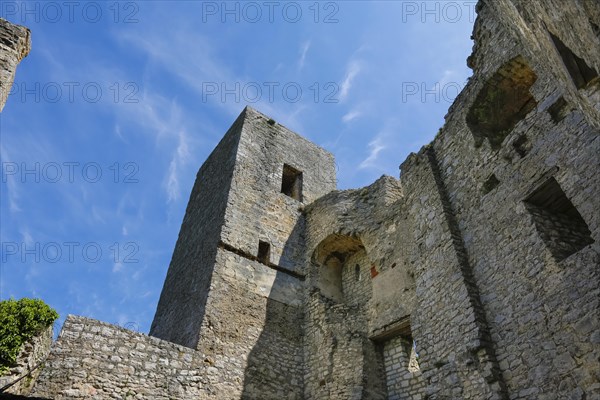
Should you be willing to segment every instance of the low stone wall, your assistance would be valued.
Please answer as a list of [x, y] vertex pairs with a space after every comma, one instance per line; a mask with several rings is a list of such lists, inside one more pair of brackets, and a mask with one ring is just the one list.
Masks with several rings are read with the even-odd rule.
[[49, 358], [32, 391], [33, 395], [50, 397], [54, 399], [104, 399], [109, 398], [132, 399], [175, 399], [208, 398], [223, 374], [199, 353], [191, 349], [106, 323], [82, 317], [68, 316], [58, 339], [52, 348]]
[[[36, 378], [42, 370], [38, 369], [31, 371], [35, 368], [48, 356], [52, 344], [53, 330], [51, 325], [49, 327], [27, 342], [23, 344], [16, 361], [16, 365], [11, 369], [7, 375], [0, 377], [0, 388], [14, 382], [16, 382], [6, 390], [6, 393], [15, 394], [28, 394]], [[29, 374], [27, 373], [33, 371]]]

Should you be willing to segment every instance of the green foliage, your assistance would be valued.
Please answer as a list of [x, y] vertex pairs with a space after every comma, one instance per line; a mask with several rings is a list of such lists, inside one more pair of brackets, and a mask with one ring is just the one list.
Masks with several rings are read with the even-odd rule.
[[10, 299], [4, 301], [0, 301], [0, 375], [6, 372], [15, 363], [22, 344], [26, 342], [41, 332], [49, 326], [59, 317], [56, 311], [50, 307], [41, 300], [35, 299], [24, 298], [19, 300]]

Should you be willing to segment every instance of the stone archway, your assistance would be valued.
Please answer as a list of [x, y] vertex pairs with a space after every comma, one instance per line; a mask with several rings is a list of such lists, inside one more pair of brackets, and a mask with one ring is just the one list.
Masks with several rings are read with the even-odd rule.
[[[320, 243], [315, 250], [312, 258], [313, 262], [319, 266], [317, 273], [316, 285], [324, 296], [339, 303], [345, 302], [344, 289], [347, 285], [344, 275], [348, 274], [361, 275], [361, 270], [360, 265], [356, 263], [351, 272], [349, 267], [345, 268], [347, 262], [357, 255], [366, 254], [365, 248], [361, 241], [358, 237], [338, 234], [331, 234]], [[358, 266], [358, 274], [356, 271], [356, 266]]]

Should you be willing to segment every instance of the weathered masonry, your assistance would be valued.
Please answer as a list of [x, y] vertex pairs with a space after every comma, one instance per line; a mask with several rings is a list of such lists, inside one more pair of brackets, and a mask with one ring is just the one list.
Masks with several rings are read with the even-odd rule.
[[7, 100], [11, 88], [13, 84], [17, 67], [20, 61], [29, 54], [31, 47], [30, 31], [25, 27], [13, 24], [0, 17], [0, 112], [2, 111]]
[[600, 2], [584, 0], [488, 0], [478, 2], [473, 54], [467, 59], [474, 75], [453, 104], [437, 137], [402, 163], [400, 179], [385, 176], [363, 189], [337, 191], [333, 156], [255, 110], [246, 107], [199, 170], [149, 336], [81, 317], [69, 317], [32, 392], [36, 396], [60, 399], [109, 398], [198, 399], [600, 399], [600, 87]]

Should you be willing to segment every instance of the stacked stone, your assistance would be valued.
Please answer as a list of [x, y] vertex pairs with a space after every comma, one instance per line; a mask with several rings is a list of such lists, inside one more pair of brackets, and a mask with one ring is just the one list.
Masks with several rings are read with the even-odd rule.
[[[330, 154], [254, 110], [246, 108], [199, 171], [150, 334], [188, 347], [183, 347], [89, 320], [69, 318], [36, 387], [36, 393], [55, 397], [128, 396], [160, 398], [329, 399], [333, 400], [402, 398], [511, 399], [600, 398], [600, 323], [598, 314], [600, 293], [600, 220], [598, 198], [600, 191], [600, 77], [599, 2], [540, 0], [481, 0], [474, 32], [475, 46], [469, 62], [475, 73], [448, 112], [445, 124], [433, 142], [403, 162], [401, 180], [385, 177], [362, 189], [335, 191], [334, 161]], [[418, 363], [409, 354], [415, 340]]]
[[0, 17], [0, 112], [2, 112], [11, 89], [19, 62], [29, 54], [31, 47], [30, 30], [25, 27], [13, 24]]

